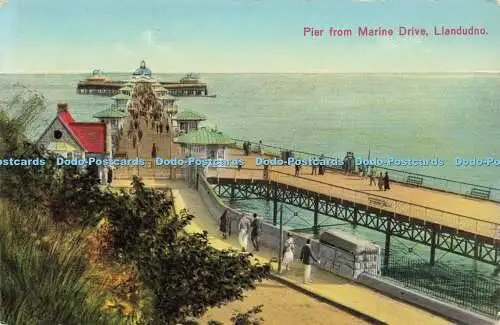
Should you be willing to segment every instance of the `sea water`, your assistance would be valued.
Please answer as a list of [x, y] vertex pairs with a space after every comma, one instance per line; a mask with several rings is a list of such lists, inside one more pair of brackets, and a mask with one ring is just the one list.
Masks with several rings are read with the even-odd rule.
[[[392, 156], [404, 159], [440, 159], [449, 162], [443, 166], [412, 167], [405, 170], [466, 182], [500, 188], [500, 167], [479, 167], [457, 168], [452, 163], [455, 157], [500, 157], [500, 74], [208, 74], [202, 76], [211, 94], [216, 94], [217, 98], [195, 98], [181, 97], [178, 103], [181, 109], [193, 110], [208, 116], [205, 125], [214, 126], [231, 137], [246, 139], [314, 153], [343, 157], [346, 151], [352, 151], [359, 156], [367, 156], [369, 151], [372, 158]], [[30, 135], [35, 139], [55, 116], [57, 102], [66, 102], [77, 121], [92, 121], [92, 115], [110, 106], [113, 101], [108, 97], [76, 94], [76, 83], [86, 78], [87, 74], [65, 75], [0, 75], [0, 98], [6, 101], [13, 92], [12, 85], [17, 83], [38, 90], [48, 98], [48, 108]], [[393, 258], [412, 257], [428, 260], [428, 248], [395, 238], [391, 244]], [[285, 210], [286, 229], [306, 228], [311, 225], [312, 216], [310, 212], [288, 206]], [[456, 265], [465, 270], [491, 273], [491, 267], [438, 251], [437, 260]], [[355, 229], [325, 217], [321, 222], [358, 234], [383, 246], [384, 235], [361, 227]], [[262, 201], [239, 201], [236, 207], [257, 212], [271, 218], [271, 208]], [[179, 80], [183, 75], [161, 74], [155, 76], [165, 81]], [[131, 74], [108, 75], [117, 80], [128, 80]]]

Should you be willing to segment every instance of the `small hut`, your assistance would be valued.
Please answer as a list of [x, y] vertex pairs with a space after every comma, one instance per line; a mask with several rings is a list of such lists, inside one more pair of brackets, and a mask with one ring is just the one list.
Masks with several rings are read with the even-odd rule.
[[231, 138], [226, 136], [221, 132], [214, 129], [210, 129], [203, 127], [201, 128], [190, 132], [174, 139], [174, 142], [180, 144], [185, 156], [190, 157], [195, 157], [201, 159], [227, 159], [227, 147], [235, 143]]
[[176, 100], [176, 97], [166, 94], [167, 95], [162, 95], [157, 97], [160, 101], [161, 102], [163, 107], [167, 108], [168, 107], [173, 107]]
[[119, 92], [125, 95], [131, 96], [133, 91], [133, 87], [129, 86], [126, 86], [121, 88], [120, 87]]
[[131, 98], [131, 96], [123, 93], [120, 93], [116, 95], [111, 98], [114, 99], [117, 107], [121, 109], [125, 110], [127, 103]]
[[95, 114], [93, 117], [100, 120], [102, 122], [110, 125], [111, 136], [112, 138], [113, 152], [116, 150], [120, 136], [122, 132], [124, 126], [125, 120], [129, 113], [116, 108], [112, 107]]
[[187, 110], [179, 111], [172, 119], [173, 121], [173, 125], [178, 131], [186, 133], [192, 130], [198, 129], [199, 123], [202, 121], [207, 120], [205, 116], [195, 112]]

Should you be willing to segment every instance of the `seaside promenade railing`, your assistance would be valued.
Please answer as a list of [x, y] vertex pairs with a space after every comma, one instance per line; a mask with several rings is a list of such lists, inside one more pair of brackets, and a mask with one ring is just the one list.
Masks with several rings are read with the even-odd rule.
[[[465, 232], [479, 235], [499, 241], [500, 239], [500, 223], [483, 220], [475, 217], [463, 215], [404, 201], [389, 198], [382, 196], [348, 188], [283, 172], [269, 169], [267, 181], [279, 183], [317, 192], [335, 198], [348, 201], [359, 205], [375, 207], [395, 215], [403, 215], [421, 221], [434, 223], [443, 226], [454, 229], [458, 232]], [[263, 180], [263, 169], [251, 168], [209, 168], [206, 177]]]
[[496, 316], [500, 309], [500, 281], [495, 279], [486, 277], [480, 274], [472, 274], [469, 272], [460, 272], [454, 267], [450, 267], [443, 263], [439, 263], [433, 266], [422, 261], [403, 258], [382, 268], [382, 275], [386, 276], [393, 279], [407, 287], [424, 293], [439, 299], [467, 307], [475, 311], [491, 316]]
[[[474, 184], [421, 174], [404, 171], [380, 166], [376, 166], [377, 170], [383, 172], [387, 171], [390, 175], [391, 181], [436, 190], [463, 195], [470, 197], [479, 198], [500, 203], [500, 189], [481, 185]], [[344, 157], [335, 157], [285, 148], [274, 145], [262, 144], [241, 139], [233, 138], [235, 142], [235, 147], [239, 149], [243, 149], [243, 143], [248, 141], [251, 145], [250, 152], [257, 152], [262, 151], [264, 155], [281, 158], [283, 152], [291, 152], [294, 158], [307, 160], [321, 157], [325, 159], [335, 159], [338, 161], [343, 161]], [[343, 172], [343, 166], [328, 166], [326, 170], [332, 172]], [[479, 192], [481, 195], [474, 195]]]

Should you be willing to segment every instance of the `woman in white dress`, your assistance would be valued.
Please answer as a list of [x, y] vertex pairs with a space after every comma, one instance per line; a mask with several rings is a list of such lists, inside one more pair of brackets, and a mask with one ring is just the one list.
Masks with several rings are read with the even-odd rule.
[[285, 243], [284, 252], [284, 256], [283, 258], [281, 272], [285, 271], [289, 271], [289, 270], [294, 259], [295, 244], [294, 239], [290, 233], [289, 232], [288, 237], [288, 238]]

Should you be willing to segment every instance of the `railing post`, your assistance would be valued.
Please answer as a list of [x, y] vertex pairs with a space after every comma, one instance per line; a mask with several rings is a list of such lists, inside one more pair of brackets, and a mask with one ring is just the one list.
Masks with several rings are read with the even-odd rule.
[[236, 181], [234, 180], [231, 184], [231, 201], [235, 200], [235, 193]]
[[317, 193], [315, 193], [314, 206], [314, 221], [313, 230], [314, 236], [318, 236], [319, 234], [318, 218], [319, 202], [319, 194]]
[[197, 191], [198, 190], [199, 184], [199, 174], [197, 170], [198, 169], [195, 169], [196, 177], [196, 181], [195, 186]]
[[387, 223], [386, 234], [385, 243], [384, 262], [384, 267], [387, 268], [388, 268], [389, 264], [390, 250], [390, 242], [392, 230], [392, 216], [388, 216], [387, 219]]
[[431, 238], [430, 257], [430, 265], [433, 266], [435, 265], [435, 260], [436, 246], [437, 230], [437, 226], [436, 224], [432, 224], [431, 229]]
[[275, 181], [273, 184], [273, 221], [273, 225], [277, 226], [278, 210], [278, 204], [277, 191], [277, 187], [278, 185]]

